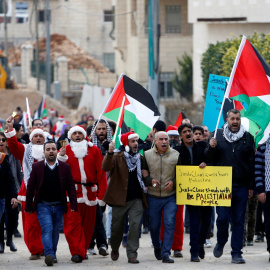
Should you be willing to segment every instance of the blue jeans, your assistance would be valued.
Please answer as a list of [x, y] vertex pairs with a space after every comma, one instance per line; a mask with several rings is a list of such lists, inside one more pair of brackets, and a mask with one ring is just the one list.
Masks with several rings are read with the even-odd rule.
[[189, 214], [190, 220], [190, 247], [191, 245], [190, 251], [191, 255], [193, 255], [198, 256], [199, 252], [199, 247], [204, 245], [208, 233], [209, 227], [211, 223], [212, 207], [208, 206], [198, 206], [186, 205]]
[[2, 217], [2, 216], [5, 211], [5, 198], [1, 199], [0, 200], [0, 221]]
[[160, 242], [160, 231], [162, 215], [162, 211], [164, 211], [164, 235], [165, 235], [162, 248], [162, 254], [161, 252], [162, 257], [167, 256], [165, 255], [170, 255], [170, 251], [173, 243], [174, 233], [175, 221], [175, 217], [177, 210], [176, 199], [176, 195], [171, 195], [173, 196], [162, 198], [157, 198], [148, 196], [149, 225], [151, 236], [152, 242], [155, 249], [161, 247]]
[[107, 207], [108, 210], [107, 215], [107, 219], [106, 230], [106, 234], [107, 238], [111, 238], [111, 230], [112, 214], [112, 207], [108, 206]]
[[37, 210], [36, 208], [37, 215], [42, 231], [42, 242], [45, 256], [50, 255], [54, 258], [56, 258], [56, 254], [57, 246], [59, 238], [59, 232], [64, 213], [63, 207], [62, 204], [56, 205], [58, 206], [50, 206], [50, 203], [46, 203], [45, 202], [41, 203], [38, 203], [37, 206]]
[[234, 258], [235, 257], [241, 256], [242, 252], [241, 250], [243, 247], [243, 238], [244, 232], [245, 216], [246, 208], [248, 197], [248, 187], [233, 187], [232, 192], [231, 207], [216, 207], [216, 211], [218, 216], [216, 221], [217, 229], [217, 241], [219, 245], [224, 246], [228, 240], [229, 234], [229, 222], [231, 221], [232, 230], [231, 241], [231, 245], [232, 249], [231, 254]]

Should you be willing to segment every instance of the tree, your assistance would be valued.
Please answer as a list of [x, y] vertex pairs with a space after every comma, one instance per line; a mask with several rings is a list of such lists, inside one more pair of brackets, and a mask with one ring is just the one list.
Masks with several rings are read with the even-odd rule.
[[[243, 36], [235, 37], [231, 39], [227, 39], [226, 41], [218, 42], [215, 44], [209, 44], [208, 48], [203, 55], [201, 63], [203, 82], [204, 95], [206, 95], [209, 74], [214, 74], [229, 77], [233, 66], [242, 37]], [[270, 34], [267, 34], [254, 32], [254, 34], [250, 37], [247, 38], [252, 44], [259, 52], [263, 56], [267, 63], [270, 63], [270, 53], [269, 49], [270, 45]]]
[[172, 80], [172, 84], [175, 89], [179, 92], [181, 96], [185, 97], [189, 100], [193, 99], [192, 98], [193, 87], [193, 83], [192, 78], [193, 80], [192, 73], [192, 61], [191, 57], [184, 53], [182, 57], [182, 59], [177, 58], [177, 60], [180, 70], [178, 74], [176, 70], [175, 70], [173, 79]]

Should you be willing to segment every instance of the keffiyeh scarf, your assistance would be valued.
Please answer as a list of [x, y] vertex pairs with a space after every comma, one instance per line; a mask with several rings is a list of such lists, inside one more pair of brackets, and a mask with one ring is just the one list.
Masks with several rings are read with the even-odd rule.
[[226, 140], [231, 143], [237, 141], [242, 138], [245, 132], [245, 130], [243, 126], [241, 124], [240, 127], [239, 131], [235, 133], [231, 132], [231, 130], [229, 128], [228, 123], [225, 123], [223, 129], [223, 135]]
[[133, 156], [128, 153], [125, 150], [124, 153], [126, 160], [129, 171], [130, 172], [134, 171], [137, 167], [137, 177], [141, 187], [145, 194], [145, 192], [146, 192], [144, 183], [142, 179], [141, 166], [140, 154], [138, 153], [137, 153]]

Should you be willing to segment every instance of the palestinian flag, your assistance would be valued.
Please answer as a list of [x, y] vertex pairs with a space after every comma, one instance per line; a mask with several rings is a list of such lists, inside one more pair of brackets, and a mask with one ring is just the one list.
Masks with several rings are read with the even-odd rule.
[[46, 102], [46, 99], [44, 95], [39, 106], [35, 113], [34, 118], [35, 119], [41, 119], [45, 118], [48, 114]]
[[231, 74], [227, 89], [228, 97], [237, 101], [244, 102], [248, 106], [244, 114], [246, 118], [252, 121], [259, 126], [260, 130], [256, 136], [256, 145], [262, 137], [264, 132], [270, 121], [270, 68], [263, 58], [250, 42], [243, 36]]
[[179, 114], [179, 115], [174, 125], [174, 126], [179, 127], [181, 124], [183, 119], [187, 118], [186, 115], [185, 116], [183, 109]]
[[153, 99], [149, 92], [142, 86], [125, 75], [121, 74], [105, 108], [102, 114], [107, 118], [117, 122], [118, 120], [121, 104], [122, 106], [123, 97], [126, 96], [124, 107], [124, 113], [123, 118], [126, 125], [130, 128], [134, 129], [135, 133], [139, 134], [141, 140], [145, 140], [147, 136], [151, 130], [153, 126], [158, 119], [160, 115], [159, 111], [155, 104]]
[[246, 110], [241, 102], [234, 100], [233, 99], [234, 108], [240, 111], [241, 117], [241, 123], [244, 127], [246, 131], [250, 132], [254, 137], [256, 136], [260, 129], [258, 125], [253, 121], [249, 119], [245, 116]]

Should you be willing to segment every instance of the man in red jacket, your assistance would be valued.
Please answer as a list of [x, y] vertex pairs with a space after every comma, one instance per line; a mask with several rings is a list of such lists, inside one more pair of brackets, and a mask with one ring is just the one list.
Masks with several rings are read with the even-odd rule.
[[57, 147], [54, 141], [49, 141], [44, 144], [44, 149], [45, 161], [41, 161], [33, 164], [27, 188], [25, 211], [30, 215], [36, 211], [38, 219], [42, 229], [42, 240], [45, 256], [45, 263], [50, 266], [57, 262], [56, 253], [59, 236], [59, 231], [63, 218], [64, 213], [67, 213], [67, 204], [66, 193], [68, 193], [71, 207], [71, 212], [77, 211], [77, 203], [76, 192], [74, 183], [69, 165], [57, 160]]
[[[90, 244], [94, 230], [96, 214], [96, 206], [98, 202], [100, 206], [104, 206], [106, 204], [102, 200], [107, 188], [107, 184], [106, 173], [101, 168], [103, 158], [100, 150], [92, 143], [86, 140], [87, 135], [85, 130], [83, 127], [76, 125], [69, 130], [68, 137], [71, 140], [69, 145], [60, 149], [58, 156], [59, 160], [66, 162], [70, 165], [72, 174], [75, 184], [77, 195], [78, 208], [81, 218], [85, 240], [85, 255]], [[64, 232], [70, 231], [74, 230], [74, 222], [76, 222], [68, 212], [64, 219]], [[79, 244], [74, 240], [74, 246]], [[98, 198], [97, 197], [97, 188], [99, 189]]]

